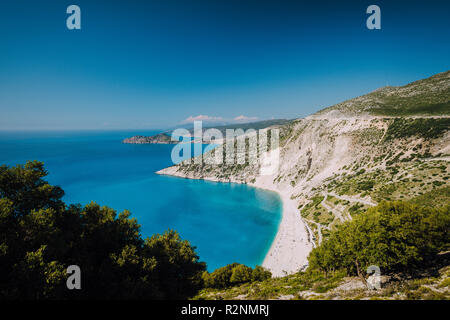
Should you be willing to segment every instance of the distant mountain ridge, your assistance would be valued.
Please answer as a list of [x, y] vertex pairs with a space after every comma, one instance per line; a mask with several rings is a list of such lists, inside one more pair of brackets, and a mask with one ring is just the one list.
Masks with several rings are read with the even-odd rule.
[[[226, 129], [242, 129], [245, 131], [250, 128], [256, 130], [263, 129], [274, 126], [280, 126], [288, 123], [293, 120], [281, 119], [273, 119], [271, 120], [264, 120], [255, 122], [245, 123], [239, 123], [226, 125], [216, 126], [208, 126], [202, 127], [203, 131], [212, 128], [219, 130], [225, 137], [226, 134]], [[152, 136], [145, 136], [139, 135], [124, 139], [122, 143], [135, 144], [175, 144], [179, 141], [171, 141], [171, 133], [166, 131]], [[192, 136], [194, 133], [194, 129], [193, 128], [187, 129]]]

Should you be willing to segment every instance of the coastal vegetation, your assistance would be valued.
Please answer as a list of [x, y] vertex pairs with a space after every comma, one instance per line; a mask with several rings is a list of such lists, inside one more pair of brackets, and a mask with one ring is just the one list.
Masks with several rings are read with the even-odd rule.
[[405, 202], [382, 202], [376, 206], [371, 208], [364, 213], [357, 216], [352, 220], [342, 224], [319, 246], [313, 249], [309, 257], [309, 264], [310, 268], [328, 272], [336, 270], [345, 270], [348, 275], [357, 275], [364, 279], [363, 273], [371, 265], [378, 265], [385, 274], [399, 272], [410, 273], [416, 270], [420, 270], [432, 263], [438, 253], [450, 249], [450, 236], [448, 232], [450, 228], [450, 204], [443, 208], [433, 208], [423, 207]]
[[271, 278], [264, 281], [246, 283], [223, 289], [202, 289], [194, 299], [256, 300], [267, 299], [296, 300], [411, 300], [446, 300], [450, 298], [449, 284], [450, 272], [449, 259], [448, 255], [439, 255], [433, 268], [424, 269], [422, 275], [414, 277], [398, 274], [381, 276], [381, 290], [368, 290], [359, 277], [349, 276], [344, 271], [334, 271], [327, 274], [323, 272], [311, 269], [282, 277]]
[[[59, 187], [50, 185], [43, 178], [47, 175], [42, 162], [34, 161], [12, 167], [0, 166], [0, 299], [134, 299], [138, 298], [155, 299], [184, 299], [193, 295], [203, 286], [201, 276], [206, 267], [187, 240], [182, 240], [176, 232], [171, 230], [145, 239], [141, 237], [139, 223], [126, 211], [117, 214], [113, 209], [93, 203], [85, 206], [65, 204], [61, 199], [65, 192]], [[82, 271], [81, 290], [68, 290], [66, 286], [67, 274], [66, 270], [69, 265], [78, 265]]]
[[260, 266], [257, 266], [253, 269], [247, 266], [238, 263], [234, 263], [217, 269], [211, 273], [205, 271], [202, 276], [203, 281], [206, 288], [226, 288], [235, 285], [239, 284], [252, 282], [257, 281], [263, 281], [272, 277], [271, 272], [265, 269]]

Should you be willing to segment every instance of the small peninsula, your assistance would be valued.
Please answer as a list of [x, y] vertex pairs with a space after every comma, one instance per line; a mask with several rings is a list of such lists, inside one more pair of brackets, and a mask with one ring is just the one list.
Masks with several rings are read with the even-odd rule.
[[147, 136], [137, 135], [123, 140], [123, 143], [130, 144], [175, 144], [179, 142], [180, 141], [173, 141], [171, 140], [171, 136], [165, 133], [159, 133], [159, 134], [151, 136]]

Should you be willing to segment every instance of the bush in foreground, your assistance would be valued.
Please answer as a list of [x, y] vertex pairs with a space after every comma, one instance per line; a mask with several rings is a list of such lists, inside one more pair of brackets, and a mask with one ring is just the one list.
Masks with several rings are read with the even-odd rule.
[[[92, 203], [86, 206], [74, 205], [68, 206], [61, 199], [64, 193], [61, 188], [50, 185], [43, 179], [47, 174], [42, 163], [34, 161], [14, 167], [0, 166], [0, 299], [45, 299], [84, 298], [117, 299], [141, 298], [154, 299], [183, 299], [194, 295], [202, 285], [201, 274], [206, 268], [188, 241], [182, 240], [174, 230], [145, 239], [141, 239], [140, 228], [135, 218], [130, 218], [130, 213], [125, 211], [117, 215], [115, 210]], [[67, 290], [66, 285], [66, 268], [70, 265], [78, 265], [81, 270], [81, 290]]]
[[383, 202], [375, 207], [368, 209], [366, 213], [357, 216], [354, 220], [343, 224], [325, 241], [311, 252], [308, 259], [311, 268], [329, 272], [335, 270], [346, 270], [348, 274], [363, 277], [368, 266], [373, 265], [379, 266], [383, 273], [402, 272], [409, 272], [425, 267], [429, 261], [433, 260], [440, 251], [448, 249], [450, 241], [448, 231], [450, 227], [450, 207], [438, 208], [426, 208], [406, 202]]

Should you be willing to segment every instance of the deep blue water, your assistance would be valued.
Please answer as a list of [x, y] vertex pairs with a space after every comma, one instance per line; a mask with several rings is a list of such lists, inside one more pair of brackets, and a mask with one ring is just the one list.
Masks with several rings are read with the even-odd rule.
[[206, 262], [210, 271], [233, 262], [237, 262], [252, 266], [261, 264], [276, 234], [281, 215], [281, 202], [279, 196], [275, 193], [243, 185], [203, 181], [156, 175], [154, 172], [172, 164], [170, 156], [173, 145], [133, 145], [120, 143], [124, 138], [137, 134], [154, 134], [155, 132], [120, 131], [110, 132], [70, 132], [0, 132], [0, 164], [14, 165], [29, 160], [43, 161], [50, 174], [47, 178], [50, 183], [61, 186], [66, 194], [64, 198], [65, 202], [86, 204], [92, 201], [109, 206], [119, 211], [126, 209], [130, 210], [141, 226], [141, 232], [144, 237], [163, 232], [169, 228], [178, 231], [183, 239], [187, 239], [196, 247], [202, 261]]

